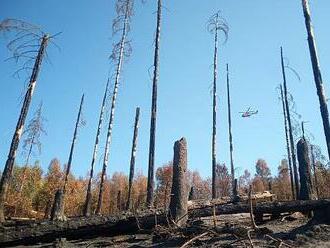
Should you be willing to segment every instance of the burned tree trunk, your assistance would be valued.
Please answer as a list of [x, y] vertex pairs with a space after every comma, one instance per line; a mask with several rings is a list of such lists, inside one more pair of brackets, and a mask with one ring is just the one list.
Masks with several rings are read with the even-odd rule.
[[239, 202], [240, 200], [240, 198], [238, 194], [238, 180], [236, 179], [234, 179], [233, 190], [233, 197], [232, 201], [235, 202]]
[[195, 196], [194, 187], [193, 186], [191, 187], [190, 188], [188, 199], [189, 201], [194, 200], [195, 200]]
[[130, 209], [131, 199], [132, 187], [134, 176], [135, 164], [135, 160], [137, 148], [137, 142], [139, 123], [140, 109], [138, 106], [136, 109], [135, 120], [133, 137], [131, 154], [130, 167], [129, 175], [129, 179], [128, 196], [126, 204], [126, 210], [128, 210]]
[[92, 160], [90, 169], [90, 173], [89, 178], [87, 190], [83, 213], [84, 216], [90, 216], [91, 214], [91, 210], [92, 194], [91, 192], [92, 182], [94, 171], [94, 167], [97, 155], [99, 142], [99, 136], [100, 136], [103, 119], [104, 112], [108, 89], [109, 79], [108, 79], [102, 102], [100, 114], [99, 119], [96, 136], [94, 147]]
[[125, 16], [123, 22], [123, 26], [121, 38], [120, 42], [118, 43], [119, 47], [119, 52], [113, 50], [113, 58], [117, 58], [117, 64], [115, 76], [115, 81], [112, 96], [110, 115], [110, 117], [107, 134], [105, 150], [100, 184], [99, 187], [99, 191], [97, 205], [95, 213], [99, 215], [101, 211], [103, 199], [104, 183], [106, 175], [106, 171], [109, 159], [110, 146], [111, 142], [114, 117], [116, 102], [119, 85], [119, 81], [123, 62], [124, 58], [125, 46], [127, 42], [126, 40], [127, 34], [129, 30], [129, 22], [130, 16], [132, 12], [132, 2], [130, 1], [124, 2], [125, 6], [121, 6], [125, 11]]
[[117, 195], [117, 209], [119, 213], [121, 210], [121, 190], [118, 190]]
[[218, 44], [218, 32], [216, 28], [215, 32], [214, 49], [213, 71], [213, 91], [212, 96], [213, 94], [212, 119], [213, 117], [212, 124], [212, 175], [212, 197], [213, 199], [217, 198], [216, 185], [216, 126], [217, 96], [216, 88], [217, 76], [217, 64]]
[[155, 146], [156, 126], [157, 104], [157, 93], [159, 73], [159, 60], [160, 38], [161, 27], [162, 7], [162, 1], [158, 0], [157, 16], [156, 37], [155, 41], [154, 64], [153, 83], [152, 96], [151, 117], [150, 130], [149, 153], [148, 171], [147, 190], [147, 204], [150, 208], [153, 204], [154, 194], [154, 174], [155, 152]]
[[295, 191], [296, 195], [294, 199], [297, 199], [299, 195], [299, 190], [298, 173], [296, 161], [295, 149], [294, 142], [292, 127], [291, 120], [289, 103], [288, 102], [288, 96], [287, 85], [285, 69], [284, 63], [283, 52], [282, 46], [281, 48], [281, 63], [283, 80], [284, 92], [285, 107], [286, 111], [286, 115], [288, 123], [288, 127], [290, 144], [292, 161], [293, 169], [294, 181]]
[[307, 142], [304, 137], [302, 138], [301, 138], [297, 144], [297, 152], [299, 164], [300, 183], [300, 187], [299, 200], [311, 200], [312, 198], [311, 175], [310, 177], [310, 162], [309, 157], [308, 146]]
[[73, 155], [73, 153], [77, 137], [77, 134], [79, 126], [81, 119], [82, 109], [84, 101], [84, 93], [81, 98], [77, 119], [76, 121], [74, 133], [71, 145], [69, 157], [66, 170], [64, 182], [63, 187], [63, 193], [65, 196], [68, 179], [68, 177], [70, 172]]
[[231, 113], [231, 105], [230, 96], [229, 77], [229, 68], [228, 63], [226, 67], [227, 71], [227, 96], [228, 114], [228, 129], [229, 137], [230, 153], [230, 157], [231, 175], [232, 195], [234, 199], [237, 195], [237, 187], [235, 193], [235, 172], [233, 158], [233, 145], [232, 132]]
[[74, 148], [76, 143], [77, 135], [78, 130], [80, 122], [82, 110], [84, 99], [84, 93], [81, 98], [78, 114], [75, 125], [74, 133], [71, 145], [69, 157], [66, 169], [64, 181], [63, 185], [62, 190], [58, 190], [55, 196], [54, 202], [53, 205], [51, 219], [54, 220], [65, 220], [65, 215], [64, 211], [65, 199], [66, 189], [68, 181], [68, 177], [70, 172], [73, 155]]
[[63, 191], [64, 190], [60, 189], [56, 191], [53, 206], [51, 212], [50, 220], [56, 220], [65, 221], [66, 219], [66, 218], [63, 211], [64, 207], [64, 196]]
[[211, 16], [208, 22], [208, 31], [214, 34], [214, 43], [213, 66], [213, 87], [212, 94], [213, 98], [212, 111], [212, 148], [211, 146], [212, 152], [212, 197], [213, 199], [217, 198], [216, 183], [216, 134], [217, 102], [217, 85], [216, 87], [217, 79], [217, 73], [218, 51], [218, 33], [222, 31], [225, 35], [227, 41], [228, 27], [224, 18], [220, 18], [220, 12], [218, 11], [215, 15]]
[[170, 215], [176, 223], [180, 226], [185, 224], [188, 218], [188, 206], [187, 199], [188, 201], [187, 182], [188, 184], [187, 177], [187, 144], [185, 138], [181, 138], [180, 140], [175, 142], [174, 147], [173, 170], [173, 178], [171, 194], [170, 207], [169, 206], [170, 211]]
[[321, 116], [322, 118], [324, 131], [327, 145], [328, 153], [328, 158], [330, 158], [330, 132], [329, 115], [326, 98], [325, 91], [323, 84], [321, 72], [319, 62], [314, 34], [313, 27], [312, 28], [311, 18], [308, 0], [302, 0], [302, 4], [305, 21], [305, 24], [308, 36], [308, 42], [312, 66], [314, 77], [315, 84], [319, 100]]
[[292, 163], [292, 158], [290, 152], [290, 146], [288, 134], [287, 115], [285, 105], [286, 107], [284, 98], [283, 89], [282, 85], [280, 85], [280, 89], [282, 105], [284, 120], [284, 126], [286, 142], [287, 153], [288, 161], [290, 176], [291, 189], [292, 199], [295, 199], [295, 193], [293, 176]]
[[49, 40], [49, 35], [44, 35], [42, 39], [32, 72], [27, 90], [24, 99], [20, 114], [16, 127], [15, 132], [12, 139], [10, 148], [6, 163], [4, 167], [4, 170], [2, 174], [0, 185], [0, 222], [4, 222], [5, 218], [4, 213], [4, 205], [8, 188], [9, 182], [11, 178], [14, 164], [17, 153], [17, 151], [23, 131], [25, 122], [28, 112], [31, 101], [36, 84], [41, 65], [45, 54], [45, 50]]
[[314, 152], [314, 147], [315, 146], [311, 145], [311, 151], [312, 161], [314, 176], [314, 187], [317, 198], [318, 200], [319, 198], [319, 193], [318, 178], [316, 168], [316, 164]]

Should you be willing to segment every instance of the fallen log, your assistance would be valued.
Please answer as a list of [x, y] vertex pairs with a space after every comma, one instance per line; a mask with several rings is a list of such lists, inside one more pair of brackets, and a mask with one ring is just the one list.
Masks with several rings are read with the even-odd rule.
[[[85, 239], [106, 236], [111, 236], [124, 233], [126, 234], [138, 232], [140, 228], [145, 230], [152, 229], [156, 223], [159, 225], [167, 223], [165, 212], [158, 211], [156, 212], [148, 210], [136, 216], [131, 213], [127, 213], [120, 215], [108, 217], [97, 216], [85, 217], [78, 217], [72, 218], [66, 221], [35, 221], [20, 223], [4, 223], [0, 228], [0, 247], [46, 243], [52, 242], [59, 238], [76, 239]], [[262, 214], [267, 213], [272, 214], [289, 212], [306, 211], [313, 210], [317, 212], [323, 212], [322, 218], [326, 218], [326, 216], [330, 216], [330, 198], [323, 200], [292, 201], [284, 202], [270, 202], [258, 203], [253, 210], [255, 214]], [[249, 205], [245, 203], [240, 203], [234, 204], [225, 204], [215, 205], [215, 211], [216, 215], [243, 213], [249, 213]], [[204, 207], [202, 208], [190, 209], [188, 212], [189, 219], [212, 216], [213, 214], [213, 207]]]
[[[254, 206], [253, 211], [256, 214], [266, 214], [264, 213], [273, 214], [278, 214], [288, 212], [301, 212], [315, 210], [323, 210], [330, 207], [330, 199], [325, 199], [321, 200], [311, 200], [297, 201], [275, 202], [261, 202]], [[232, 204], [223, 204], [215, 206], [215, 211], [216, 215], [226, 214], [249, 213], [249, 205], [245, 203], [239, 203], [235, 204], [231, 203]], [[213, 207], [207, 207], [191, 209], [189, 211], [189, 218], [200, 217], [205, 217], [213, 215]]]

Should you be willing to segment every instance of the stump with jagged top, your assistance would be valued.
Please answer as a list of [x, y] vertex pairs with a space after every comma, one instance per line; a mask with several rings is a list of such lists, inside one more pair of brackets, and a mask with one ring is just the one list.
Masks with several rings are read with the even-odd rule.
[[171, 197], [169, 209], [171, 218], [175, 221], [177, 225], [181, 226], [185, 225], [188, 218], [188, 201], [187, 176], [187, 144], [185, 138], [181, 138], [181, 139], [175, 142], [174, 147], [173, 170], [173, 180], [171, 193]]

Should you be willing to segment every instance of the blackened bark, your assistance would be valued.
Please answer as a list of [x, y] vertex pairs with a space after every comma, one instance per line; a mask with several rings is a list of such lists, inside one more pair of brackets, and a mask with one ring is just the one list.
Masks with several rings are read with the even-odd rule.
[[5, 222], [4, 209], [4, 205], [8, 188], [9, 182], [11, 178], [14, 164], [17, 153], [17, 151], [23, 131], [25, 122], [36, 84], [37, 79], [39, 74], [43, 58], [44, 58], [45, 52], [49, 39], [49, 35], [44, 35], [42, 39], [36, 59], [34, 65], [27, 90], [24, 99], [19, 118], [16, 127], [15, 132], [12, 139], [10, 148], [6, 163], [4, 167], [4, 170], [2, 174], [0, 185], [0, 222]]
[[298, 172], [296, 161], [295, 148], [293, 134], [291, 121], [290, 110], [288, 101], [288, 97], [287, 84], [285, 70], [283, 54], [283, 50], [281, 46], [281, 63], [283, 80], [284, 92], [285, 105], [287, 118], [288, 123], [288, 127], [290, 144], [292, 161], [293, 168], [294, 182], [296, 197], [295, 199], [297, 199], [299, 195], [299, 191]]
[[170, 207], [169, 206], [170, 211], [170, 215], [176, 223], [180, 226], [185, 224], [187, 220], [188, 216], [188, 206], [187, 199], [188, 201], [187, 176], [187, 144], [185, 138], [181, 138], [181, 139], [175, 142], [174, 147], [173, 170], [173, 177], [171, 194]]
[[311, 18], [308, 0], [302, 0], [302, 4], [305, 21], [305, 24], [308, 36], [308, 42], [312, 66], [314, 77], [315, 84], [319, 100], [321, 116], [322, 117], [324, 132], [326, 140], [328, 152], [328, 158], [330, 158], [330, 132], [329, 115], [326, 98], [325, 91], [323, 84], [321, 72], [320, 67], [314, 35], [313, 26], [312, 28]]
[[214, 47], [213, 69], [213, 91], [212, 96], [213, 94], [212, 119], [212, 199], [213, 199], [217, 198], [216, 183], [216, 130], [217, 132], [216, 127], [217, 105], [217, 66], [218, 46], [218, 30], [219, 29], [215, 28]]
[[62, 189], [59, 189], [56, 193], [53, 204], [51, 218], [53, 220], [65, 220], [65, 215], [64, 211], [65, 199], [66, 189], [68, 181], [68, 177], [70, 172], [72, 161], [74, 149], [76, 143], [77, 135], [81, 117], [82, 109], [84, 101], [84, 93], [81, 98], [78, 114], [76, 121], [75, 126], [73, 137], [70, 150], [69, 157], [65, 173], [65, 176], [63, 185]]
[[292, 159], [290, 151], [290, 146], [288, 133], [287, 116], [285, 105], [284, 95], [283, 93], [283, 89], [282, 85], [280, 85], [280, 89], [282, 105], [284, 120], [284, 126], [286, 142], [287, 153], [288, 161], [290, 176], [290, 181], [291, 189], [292, 199], [295, 199], [295, 194], [294, 183], [292, 165]]
[[232, 194], [234, 198], [237, 196], [237, 187], [235, 193], [235, 172], [233, 158], [233, 143], [232, 132], [231, 113], [231, 104], [230, 95], [229, 76], [229, 68], [228, 63], [226, 67], [227, 71], [227, 96], [228, 114], [228, 127], [229, 139], [230, 157], [231, 175]]
[[92, 182], [94, 171], [94, 167], [97, 155], [99, 143], [99, 136], [100, 136], [103, 119], [108, 89], [109, 79], [108, 80], [102, 101], [100, 114], [98, 124], [96, 136], [91, 164], [88, 185], [86, 194], [86, 198], [84, 206], [83, 215], [86, 216], [90, 216], [91, 214], [91, 209], [92, 195], [91, 190], [92, 186]]
[[84, 101], [84, 93], [81, 98], [78, 114], [75, 125], [74, 133], [71, 145], [69, 157], [66, 169], [64, 182], [63, 187], [63, 195], [65, 196], [68, 179], [68, 178], [71, 168], [72, 161], [74, 149], [76, 142], [78, 129], [80, 122], [82, 110], [83, 105]]
[[312, 198], [311, 176], [310, 173], [310, 161], [309, 157], [308, 144], [304, 137], [302, 138], [298, 141], [297, 146], [297, 152], [299, 164], [300, 185], [299, 201], [300, 200], [311, 200]]
[[137, 143], [138, 133], [139, 123], [140, 109], [138, 106], [136, 109], [135, 120], [133, 137], [131, 154], [130, 167], [129, 175], [128, 196], [126, 204], [126, 210], [128, 210], [130, 209], [131, 201], [131, 197], [133, 181], [134, 178], [135, 162], [137, 147]]
[[59, 191], [58, 189], [55, 195], [54, 201], [51, 213], [51, 215], [50, 219], [52, 220], [56, 220], [65, 221], [66, 219], [64, 213], [64, 194], [63, 190], [60, 189]]
[[189, 201], [194, 200], [195, 200], [194, 186], [193, 188], [193, 185], [190, 189], [188, 199]]
[[162, 6], [162, 1], [158, 0], [157, 16], [156, 37], [155, 42], [154, 65], [153, 83], [152, 96], [151, 117], [150, 130], [149, 153], [148, 171], [147, 192], [147, 203], [148, 207], [152, 207], [153, 203], [154, 195], [154, 175], [155, 153], [155, 145], [156, 127], [157, 105], [157, 92], [159, 73], [159, 59], [160, 37], [161, 28]]
[[318, 200], [319, 198], [319, 190], [318, 179], [316, 167], [316, 164], [314, 152], [314, 147], [315, 146], [311, 145], [311, 149], [312, 163], [313, 167], [314, 179], [314, 187], [317, 198]]
[[120, 189], [117, 193], [117, 209], [120, 213], [121, 209], [121, 191]]

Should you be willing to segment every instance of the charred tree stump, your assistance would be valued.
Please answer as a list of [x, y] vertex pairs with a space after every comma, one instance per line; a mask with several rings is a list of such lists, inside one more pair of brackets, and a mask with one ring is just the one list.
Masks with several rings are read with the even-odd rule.
[[64, 214], [64, 195], [63, 190], [59, 189], [61, 190], [57, 190], [54, 201], [51, 213], [51, 220], [56, 220], [65, 221], [66, 219], [65, 215]]
[[189, 195], [188, 198], [189, 201], [194, 200], [195, 200], [194, 186], [193, 188], [193, 185], [190, 189]]
[[181, 138], [180, 140], [175, 142], [174, 147], [173, 170], [173, 177], [171, 194], [170, 207], [169, 206], [170, 211], [170, 215], [176, 223], [176, 224], [180, 226], [185, 225], [188, 218], [188, 205], [187, 201], [188, 197], [187, 186], [187, 144], [185, 138]]
[[239, 202], [240, 200], [240, 198], [238, 194], [238, 180], [236, 179], [234, 179], [233, 190], [233, 202]]
[[306, 138], [301, 138], [297, 144], [297, 151], [299, 166], [300, 183], [300, 187], [299, 200], [311, 200], [312, 198], [311, 175], [310, 177], [310, 163], [308, 149], [308, 145], [305, 139]]
[[117, 194], [117, 209], [120, 213], [121, 209], [121, 191], [119, 190]]

